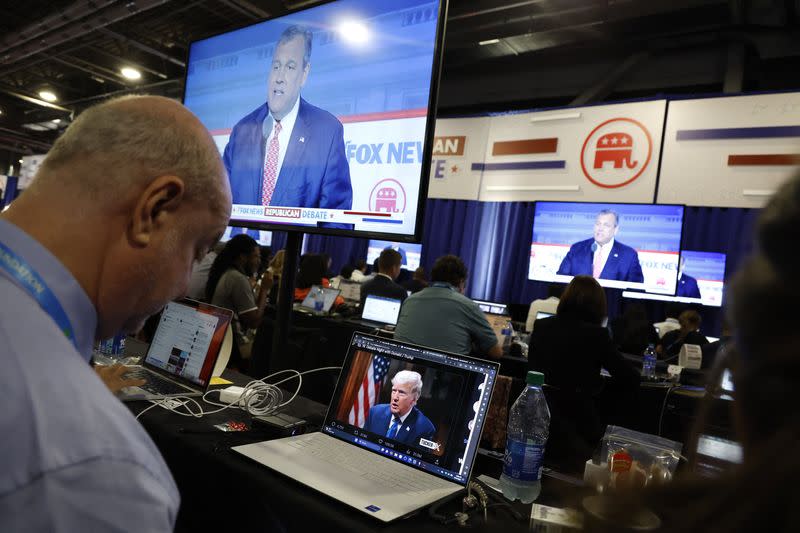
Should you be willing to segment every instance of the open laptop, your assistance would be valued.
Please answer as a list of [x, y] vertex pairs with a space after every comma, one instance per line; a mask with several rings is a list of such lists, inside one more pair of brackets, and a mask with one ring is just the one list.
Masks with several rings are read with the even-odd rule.
[[479, 300], [473, 300], [479, 307], [484, 313], [490, 313], [500, 315], [508, 315], [507, 306], [506, 304]]
[[[341, 290], [313, 285], [308, 294], [300, 304], [295, 307], [298, 311], [319, 315], [324, 315], [329, 314], [336, 299]], [[321, 309], [315, 306], [314, 295], [317, 289], [321, 289], [323, 297]]]
[[341, 291], [341, 295], [348, 304], [356, 304], [360, 303], [361, 291], [361, 284], [350, 280], [341, 280], [337, 288]]
[[537, 320], [554, 316], [552, 313], [542, 312], [544, 311], [538, 311], [536, 315], [535, 320]]
[[396, 326], [402, 302], [401, 300], [373, 295], [368, 295], [365, 300], [364, 306], [360, 322], [365, 325], [380, 327], [388, 325]]
[[[466, 487], [471, 474], [497, 373], [499, 364], [355, 332], [352, 338], [334, 394], [321, 431], [298, 436], [234, 447], [240, 453], [364, 513], [386, 522], [405, 516]], [[406, 409], [402, 424], [394, 424], [391, 415], [392, 379], [399, 370], [418, 372], [422, 381], [422, 393], [415, 405], [408, 411], [408, 403], [413, 393], [402, 402], [396, 393], [398, 410]]]
[[499, 343], [503, 346], [506, 336], [503, 332], [510, 320], [508, 316], [499, 314], [489, 313], [485, 313], [486, 318], [490, 325], [494, 331]]
[[227, 331], [233, 315], [230, 310], [187, 299], [168, 303], [163, 311], [143, 364], [126, 376], [144, 378], [148, 382], [139, 387], [127, 387], [118, 394], [123, 401], [151, 400], [179, 396], [200, 396], [207, 390]]

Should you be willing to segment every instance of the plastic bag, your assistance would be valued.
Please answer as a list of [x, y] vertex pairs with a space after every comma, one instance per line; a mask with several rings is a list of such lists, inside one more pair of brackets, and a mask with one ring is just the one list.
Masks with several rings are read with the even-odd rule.
[[638, 487], [667, 482], [672, 479], [681, 457], [682, 443], [618, 426], [609, 425], [602, 440], [600, 455], [601, 461], [607, 461], [609, 472], [609, 488]]

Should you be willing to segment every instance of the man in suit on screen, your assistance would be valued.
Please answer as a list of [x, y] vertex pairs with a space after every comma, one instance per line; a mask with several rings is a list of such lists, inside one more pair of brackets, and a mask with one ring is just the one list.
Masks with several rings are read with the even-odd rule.
[[390, 403], [374, 405], [370, 410], [367, 421], [363, 429], [406, 444], [418, 446], [420, 438], [432, 440], [436, 431], [433, 423], [415, 406], [421, 393], [422, 383], [421, 375], [416, 371], [401, 370], [392, 379], [392, 390]]
[[676, 296], [682, 297], [697, 298], [697, 299], [701, 298], [701, 294], [699, 288], [696, 278], [690, 276], [685, 273], [685, 257], [681, 256], [680, 264], [677, 287]]
[[[352, 188], [341, 122], [330, 113], [310, 104], [299, 96], [309, 74], [312, 37], [311, 30], [298, 26], [290, 26], [281, 35], [275, 47], [270, 69], [266, 102], [239, 121], [232, 130], [223, 158], [230, 181], [234, 204], [338, 209], [343, 210], [352, 208]], [[327, 227], [351, 227], [347, 225], [322, 224]]]
[[574, 243], [560, 265], [557, 274], [564, 275], [590, 275], [597, 279], [603, 279], [642, 283], [644, 279], [642, 270], [636, 250], [614, 239], [619, 229], [619, 216], [614, 210], [604, 209], [597, 214], [592, 238]]

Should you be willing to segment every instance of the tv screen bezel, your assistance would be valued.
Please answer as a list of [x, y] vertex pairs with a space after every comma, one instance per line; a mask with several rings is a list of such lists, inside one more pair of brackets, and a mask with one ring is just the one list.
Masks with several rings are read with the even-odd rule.
[[[678, 259], [680, 263], [680, 254], [683, 249], [686, 221], [686, 204], [674, 203], [663, 203], [623, 202], [595, 201], [576, 201], [554, 200], [538, 200], [534, 202], [533, 219], [532, 223], [530, 224], [531, 232], [528, 244], [528, 255], [527, 270], [530, 271], [530, 247], [533, 243], [533, 229], [535, 226], [537, 209], [540, 203], [559, 204], [594, 204], [617, 205], [645, 206], [672, 207], [679, 207], [683, 208], [683, 213], [681, 223], [680, 238], [678, 254]], [[645, 289], [640, 287], [613, 287], [603, 284], [603, 280], [597, 279], [598, 283], [605, 289], [611, 289], [623, 291], [639, 291], [644, 292]], [[559, 283], [568, 284], [571, 280], [566, 282], [531, 279], [525, 275], [528, 282], [549, 283]], [[678, 271], [676, 268], [675, 275], [675, 281], [673, 294], [664, 294], [664, 296], [670, 296], [674, 297], [677, 290]]]
[[[386, 233], [367, 230], [350, 230], [290, 224], [281, 224], [230, 219], [228, 225], [258, 230], [277, 231], [373, 239], [409, 243], [421, 243], [423, 231], [432, 157], [432, 150], [442, 63], [449, 0], [430, 0], [438, 3], [436, 35], [434, 41], [433, 59], [431, 67], [431, 78], [426, 121], [417, 205], [416, 221], [413, 234]], [[246, 28], [342, 0], [323, 0], [291, 10], [228, 30], [211, 33], [190, 41], [186, 52], [181, 101], [185, 106], [188, 73], [193, 45], [198, 42], [238, 31]]]

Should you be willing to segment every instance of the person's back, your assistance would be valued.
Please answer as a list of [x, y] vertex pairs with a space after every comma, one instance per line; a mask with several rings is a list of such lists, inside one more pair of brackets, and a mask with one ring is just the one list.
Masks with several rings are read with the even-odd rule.
[[473, 301], [449, 287], [434, 283], [426, 289], [408, 297], [401, 308], [395, 332], [394, 338], [398, 340], [456, 353], [467, 355], [472, 352], [474, 342], [479, 353], [484, 354], [497, 342], [495, 333], [488, 324], [483, 324], [486, 320], [481, 311]]
[[402, 257], [398, 251], [388, 248], [382, 251], [378, 259], [379, 272], [374, 278], [363, 283], [361, 289], [361, 309], [363, 310], [367, 296], [371, 295], [404, 301], [407, 296], [406, 290], [394, 281], [400, 273]]
[[502, 354], [502, 349], [493, 330], [484, 315], [475, 303], [461, 293], [466, 282], [467, 270], [460, 258], [450, 255], [438, 258], [432, 270], [433, 283], [426, 289], [407, 298], [401, 308], [395, 332], [395, 339], [465, 355], [473, 352], [473, 347], [479, 356], [499, 358]]
[[606, 328], [566, 316], [557, 315], [539, 320], [530, 338], [529, 351], [529, 369], [545, 373], [546, 383], [564, 390], [576, 391], [593, 396], [600, 392], [604, 381], [599, 371], [604, 367], [615, 378], [631, 386], [637, 385], [639, 380], [638, 376], [631, 366], [627, 364], [615, 348]]

